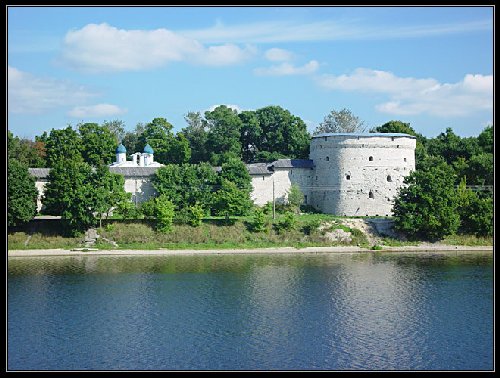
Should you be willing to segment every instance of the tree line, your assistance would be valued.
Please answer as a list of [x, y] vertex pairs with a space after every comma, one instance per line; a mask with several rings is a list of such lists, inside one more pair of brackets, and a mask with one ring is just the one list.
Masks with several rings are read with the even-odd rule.
[[[194, 224], [205, 215], [246, 215], [253, 209], [250, 199], [251, 183], [244, 163], [267, 162], [282, 158], [308, 158], [310, 136], [303, 120], [278, 106], [269, 106], [253, 111], [237, 111], [222, 105], [211, 111], [186, 113], [185, 118], [187, 125], [175, 134], [171, 124], [164, 118], [155, 118], [149, 123], [136, 125], [135, 130], [126, 132], [124, 123], [118, 120], [95, 123], [85, 123], [45, 132], [33, 141], [15, 136], [8, 130], [8, 225], [13, 226], [31, 220], [36, 213], [36, 190], [33, 177], [28, 174], [27, 167], [52, 167], [43, 203], [46, 212], [63, 216], [73, 233], [93, 224], [112, 209], [135, 217], [140, 209], [142, 215], [153, 218], [174, 212], [177, 218]], [[394, 214], [397, 228], [411, 236], [437, 238], [456, 232], [493, 235], [493, 194], [487, 191], [475, 192], [470, 190], [466, 185], [493, 185], [493, 126], [488, 126], [476, 137], [461, 138], [449, 128], [434, 138], [427, 138], [418, 133], [406, 122], [391, 121], [368, 131], [383, 133], [407, 133], [416, 137], [416, 171], [409, 176], [394, 203]], [[166, 165], [158, 170], [153, 179], [153, 184], [160, 198], [153, 199], [138, 209], [134, 207], [129, 195], [123, 191], [123, 176], [111, 174], [106, 167], [114, 161], [116, 147], [121, 141], [129, 153], [141, 151], [147, 143], [154, 149], [156, 161]], [[312, 133], [329, 132], [360, 132], [365, 130], [364, 123], [348, 109], [332, 110]], [[220, 166], [219, 172], [215, 171], [212, 166]], [[80, 218], [77, 224], [69, 224]]]

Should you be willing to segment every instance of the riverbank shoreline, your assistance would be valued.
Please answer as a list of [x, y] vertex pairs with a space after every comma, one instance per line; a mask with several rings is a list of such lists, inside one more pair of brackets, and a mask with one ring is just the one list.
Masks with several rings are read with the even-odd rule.
[[494, 246], [469, 246], [447, 245], [437, 245], [427, 244], [416, 246], [402, 246], [392, 247], [386, 246], [379, 250], [375, 250], [353, 246], [319, 247], [307, 247], [301, 248], [287, 247], [244, 249], [216, 249], [196, 250], [192, 249], [180, 250], [161, 249], [149, 250], [102, 250], [90, 248], [86, 250], [81, 248], [72, 250], [58, 249], [8, 250], [8, 257], [26, 257], [49, 256], [79, 256], [83, 255], [87, 256], [94, 255], [133, 256], [166, 255], [211, 255], [215, 254], [219, 255], [250, 254], [293, 254], [326, 253], [338, 254], [345, 253], [365, 253], [388, 252], [420, 252], [424, 253], [469, 252], [489, 252], [493, 253]]

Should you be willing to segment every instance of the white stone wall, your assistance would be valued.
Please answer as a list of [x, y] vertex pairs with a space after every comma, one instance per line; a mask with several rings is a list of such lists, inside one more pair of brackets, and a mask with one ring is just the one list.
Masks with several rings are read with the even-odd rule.
[[274, 182], [274, 194], [276, 203], [282, 203], [287, 198], [287, 194], [290, 189], [292, 184], [298, 185], [308, 201], [310, 197], [310, 192], [311, 180], [315, 171], [308, 168], [275, 168], [274, 174], [268, 175], [252, 175], [252, 182], [253, 190], [251, 194], [251, 197], [255, 204], [261, 206], [273, 201], [273, 180]]
[[38, 179], [35, 181], [35, 185], [38, 191], [37, 206], [37, 212], [41, 212], [40, 211], [42, 208], [42, 197], [44, 193], [45, 189], [45, 187], [48, 181], [46, 180]]
[[145, 201], [154, 196], [156, 192], [152, 184], [151, 179], [154, 176], [148, 177], [135, 177], [125, 176], [125, 191], [132, 194], [132, 202], [138, 204]]
[[415, 138], [399, 136], [357, 136], [340, 135], [338, 136], [314, 137], [311, 143], [310, 157], [315, 163], [315, 172], [312, 184], [311, 202], [313, 206], [325, 213], [353, 216], [388, 216], [392, 215], [393, 200], [403, 183], [403, 179], [415, 168]]

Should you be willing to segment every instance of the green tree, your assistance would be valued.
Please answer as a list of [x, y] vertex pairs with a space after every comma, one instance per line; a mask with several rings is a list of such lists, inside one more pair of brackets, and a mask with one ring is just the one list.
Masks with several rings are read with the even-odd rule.
[[467, 181], [472, 185], [493, 185], [494, 181], [494, 170], [493, 153], [481, 153], [471, 157], [468, 162], [467, 167], [464, 173], [467, 177]]
[[133, 132], [126, 132], [123, 137], [122, 142], [127, 151], [127, 153], [131, 154], [137, 152], [141, 152], [145, 145], [140, 146], [139, 139], [143, 133], [145, 128], [142, 123], [138, 123], [135, 128]]
[[53, 167], [60, 161], [65, 159], [74, 160], [83, 160], [81, 152], [82, 150], [82, 141], [80, 135], [70, 126], [68, 126], [64, 129], [52, 129], [46, 139], [45, 145], [46, 151], [46, 159], [48, 167]]
[[455, 175], [452, 168], [442, 161], [433, 165], [429, 163], [425, 169], [415, 171], [405, 178], [405, 186], [401, 188], [395, 200], [393, 211], [395, 219], [395, 228], [411, 237], [421, 237], [436, 240], [446, 235], [453, 234], [458, 230], [460, 219], [457, 210], [458, 203], [454, 186], [455, 180]]
[[220, 188], [214, 195], [213, 204], [213, 208], [215, 215], [220, 215], [240, 216], [247, 215], [252, 206], [252, 202], [248, 192], [237, 187], [235, 183], [223, 178], [222, 180]]
[[300, 207], [303, 203], [305, 198], [299, 186], [295, 184], [292, 184], [288, 192], [287, 197], [288, 202], [292, 209], [296, 213], [300, 211]]
[[125, 125], [123, 121], [119, 120], [115, 120], [111, 121], [106, 121], [101, 125], [104, 127], [109, 130], [109, 131], [114, 137], [115, 145], [121, 143], [126, 133], [125, 132]]
[[78, 125], [81, 143], [81, 151], [84, 161], [93, 166], [97, 166], [101, 164], [109, 165], [113, 162], [115, 157], [116, 141], [115, 136], [107, 126], [101, 126], [96, 123], [84, 123]]
[[175, 213], [175, 207], [169, 199], [165, 195], [161, 195], [155, 198], [155, 206], [156, 226], [157, 230], [161, 232], [169, 232], [172, 228], [173, 220]]
[[461, 156], [467, 160], [473, 155], [480, 151], [476, 138], [462, 138], [453, 132], [452, 128], [447, 128], [445, 133], [441, 133], [435, 138], [429, 140], [427, 144], [427, 150], [430, 155], [441, 156], [445, 159], [448, 164], [451, 164]]
[[260, 154], [265, 151], [269, 153], [278, 153], [291, 158], [307, 158], [309, 153], [310, 137], [305, 123], [299, 117], [292, 115], [289, 111], [277, 106], [268, 106], [255, 111], [261, 130], [259, 142], [255, 145]]
[[177, 211], [187, 207], [192, 206], [198, 203], [205, 209], [209, 209], [211, 204], [214, 187], [217, 183], [217, 174], [211, 166], [207, 163], [195, 164], [167, 165], [158, 169], [153, 177], [152, 182], [155, 189], [159, 195], [165, 195], [175, 206]]
[[212, 111], [206, 111], [205, 116], [207, 123], [208, 130], [206, 146], [212, 164], [217, 165], [221, 164], [222, 160], [222, 155], [227, 154], [236, 157], [241, 157], [241, 151], [242, 149], [240, 139], [242, 123], [236, 111], [224, 105], [220, 105]]
[[45, 144], [37, 139], [34, 143], [32, 140], [25, 138], [22, 139], [15, 136], [8, 130], [7, 137], [7, 144], [8, 158], [14, 158], [21, 163], [31, 168], [42, 167], [46, 167], [45, 156]]
[[477, 139], [478, 139], [478, 144], [482, 151], [486, 153], [493, 153], [493, 127], [492, 125], [488, 125], [479, 135]]
[[246, 191], [249, 193], [252, 191], [251, 177], [245, 164], [238, 158], [230, 158], [227, 162], [223, 163], [219, 175], [220, 179], [225, 179], [232, 182], [236, 184], [239, 189]]
[[147, 124], [144, 131], [138, 138], [138, 151], [142, 151], [147, 143], [153, 148], [155, 156], [155, 160], [163, 164], [180, 164], [188, 161], [190, 157], [190, 150], [186, 138], [182, 137], [176, 138], [172, 131], [173, 127], [165, 118], [154, 118], [151, 122]]
[[351, 111], [345, 108], [344, 108], [339, 111], [333, 110], [327, 115], [324, 118], [323, 122], [314, 130], [313, 134], [315, 135], [323, 133], [348, 133], [363, 132], [365, 131], [364, 122], [359, 119], [359, 117], [353, 115]]
[[117, 174], [110, 172], [107, 166], [101, 165], [93, 171], [92, 179], [94, 188], [93, 195], [95, 202], [93, 208], [99, 217], [100, 227], [103, 217], [107, 218], [112, 210], [116, 208], [129, 209], [132, 204], [131, 199], [131, 193], [127, 193], [124, 188], [125, 180], [123, 175]]
[[184, 117], [185, 121], [187, 122], [188, 126], [182, 129], [182, 133], [186, 138], [188, 140], [191, 151], [191, 155], [190, 162], [195, 164], [201, 162], [207, 162], [209, 158], [207, 151], [207, 123], [206, 121], [199, 112], [188, 112]]
[[46, 208], [46, 213], [54, 215], [61, 215], [67, 231], [72, 235], [76, 235], [96, 225], [96, 219], [94, 215], [95, 207], [93, 173], [90, 165], [77, 159], [73, 160], [68, 159], [57, 162], [50, 172], [42, 201]]
[[27, 166], [14, 159], [8, 159], [7, 174], [7, 225], [8, 227], [21, 225], [31, 220], [36, 215], [37, 207], [37, 202], [38, 192], [35, 185], [35, 178], [29, 174]]
[[242, 148], [242, 160], [246, 163], [250, 163], [255, 161], [255, 155], [259, 152], [258, 149], [262, 135], [262, 128], [260, 127], [259, 120], [255, 112], [256, 111], [243, 111], [238, 114], [239, 117], [242, 122], [242, 126], [240, 136], [240, 140]]

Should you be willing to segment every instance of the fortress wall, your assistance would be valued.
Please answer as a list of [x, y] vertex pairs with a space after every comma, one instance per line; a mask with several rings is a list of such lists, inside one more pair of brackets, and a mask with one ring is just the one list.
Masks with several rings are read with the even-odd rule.
[[310, 195], [310, 182], [314, 172], [308, 168], [275, 168], [274, 173], [270, 175], [252, 175], [252, 184], [253, 190], [251, 194], [251, 197], [255, 204], [261, 206], [273, 201], [273, 180], [274, 182], [274, 194], [276, 203], [283, 203], [292, 184], [298, 185], [303, 193], [309, 201]]
[[328, 136], [317, 136], [312, 138], [310, 157], [315, 162], [315, 172], [311, 197], [312, 205], [323, 212], [337, 215], [360, 216], [388, 216], [392, 215], [393, 198], [397, 195], [397, 191], [403, 184], [403, 180], [415, 167], [414, 153], [415, 147], [415, 138], [407, 136], [380, 136], [380, 134], [360, 136], [356, 134], [349, 135], [343, 134], [328, 134]]

